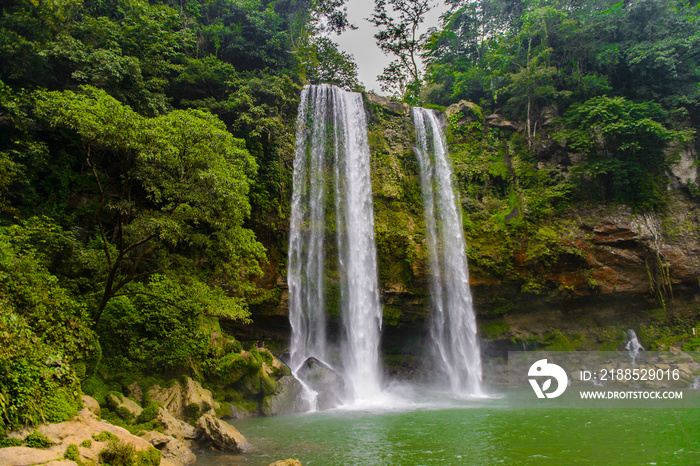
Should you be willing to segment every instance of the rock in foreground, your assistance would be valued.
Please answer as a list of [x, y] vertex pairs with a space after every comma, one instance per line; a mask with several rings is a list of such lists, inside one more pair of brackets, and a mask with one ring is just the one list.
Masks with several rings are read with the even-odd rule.
[[209, 440], [213, 446], [221, 450], [244, 453], [255, 451], [255, 449], [243, 436], [236, 428], [210, 414], [204, 414], [197, 422], [197, 428], [203, 432], [203, 440]]

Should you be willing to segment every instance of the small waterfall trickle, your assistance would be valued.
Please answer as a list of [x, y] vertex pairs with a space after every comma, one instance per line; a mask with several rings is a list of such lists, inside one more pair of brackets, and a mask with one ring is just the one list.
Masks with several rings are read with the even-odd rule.
[[[297, 120], [289, 251], [288, 282], [290, 298], [289, 316], [292, 329], [290, 352], [291, 365], [296, 371], [310, 356], [326, 362], [329, 356], [324, 291], [326, 282], [325, 269], [326, 232], [335, 229], [338, 259], [337, 270], [340, 287], [340, 305], [343, 334], [341, 341], [341, 361], [352, 401], [372, 400], [381, 390], [379, 347], [382, 313], [379, 299], [377, 266], [366, 118], [361, 94], [347, 92], [330, 85], [306, 86], [302, 93]], [[329, 224], [328, 197], [334, 197], [335, 228]]]
[[627, 349], [630, 357], [632, 360], [631, 366], [636, 366], [636, 359], [640, 351], [644, 351], [644, 349], [639, 342], [636, 334], [633, 329], [628, 329], [627, 334], [628, 338], [628, 342], [626, 344], [625, 349]]
[[473, 395], [481, 394], [482, 369], [476, 323], [469, 283], [469, 275], [459, 199], [452, 184], [452, 169], [442, 130], [437, 117], [433, 111], [421, 108], [412, 108], [412, 114], [416, 130], [417, 142], [416, 152], [420, 167], [424, 209], [431, 275], [431, 300], [432, 308], [431, 333], [436, 363], [449, 382], [452, 392], [456, 394]]

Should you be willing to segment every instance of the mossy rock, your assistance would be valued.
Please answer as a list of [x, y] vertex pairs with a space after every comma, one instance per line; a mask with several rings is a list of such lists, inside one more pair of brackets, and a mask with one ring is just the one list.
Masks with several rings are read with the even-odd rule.
[[114, 408], [114, 412], [122, 419], [127, 422], [130, 422], [135, 419], [133, 413], [126, 408], [122, 406], [121, 406]]
[[273, 395], [278, 392], [280, 387], [278, 382], [275, 381], [262, 371], [260, 373], [261, 386], [261, 390], [264, 396]]
[[105, 399], [105, 403], [108, 408], [113, 410], [118, 407], [120, 403], [124, 400], [124, 395], [118, 391], [110, 390], [106, 395]]
[[157, 417], [159, 409], [162, 405], [159, 403], [151, 403], [145, 407], [136, 419], [136, 423], [141, 424], [153, 421]]
[[492, 340], [503, 338], [506, 332], [510, 331], [510, 326], [508, 323], [498, 320], [500, 321], [495, 321], [484, 324], [481, 327], [481, 332], [487, 339]]
[[69, 444], [64, 454], [64, 458], [71, 461], [78, 463], [80, 462], [80, 453], [77, 445], [75, 444]]
[[199, 418], [203, 411], [202, 407], [196, 403], [191, 403], [186, 406], [184, 411], [185, 419], [190, 422], [195, 421]]
[[38, 431], [34, 431], [27, 436], [24, 440], [25, 445], [31, 448], [46, 448], [50, 447], [55, 444], [45, 436]]
[[228, 385], [236, 382], [251, 371], [250, 357], [246, 357], [239, 353], [231, 353], [226, 355], [216, 362], [214, 366], [210, 369], [211, 373], [211, 378], [223, 385]]
[[241, 391], [247, 394], [252, 395], [257, 395], [262, 392], [261, 371], [257, 372], [259, 373], [253, 374], [249, 374], [241, 379], [236, 383], [236, 387]]
[[272, 371], [271, 376], [276, 380], [281, 378], [292, 374], [291, 369], [284, 363], [279, 362], [271, 367]]
[[273, 363], [274, 357], [270, 350], [266, 348], [258, 348], [253, 350], [253, 353], [257, 353], [261, 358], [263, 362], [271, 366]]

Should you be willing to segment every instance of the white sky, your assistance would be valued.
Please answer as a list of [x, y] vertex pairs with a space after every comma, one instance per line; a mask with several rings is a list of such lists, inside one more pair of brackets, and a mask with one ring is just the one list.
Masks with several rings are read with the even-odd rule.
[[[341, 50], [353, 55], [358, 66], [358, 73], [360, 81], [364, 84], [367, 90], [372, 90], [379, 94], [385, 94], [380, 88], [376, 78], [393, 59], [391, 56], [386, 56], [377, 46], [374, 37], [377, 29], [364, 19], [371, 16], [374, 10], [374, 0], [347, 0], [346, 4], [348, 12], [349, 21], [356, 26], [358, 30], [348, 30], [340, 36], [329, 37], [339, 44]], [[421, 32], [427, 31], [429, 27], [438, 25], [440, 14], [447, 9], [443, 2], [438, 0], [433, 0], [433, 7], [426, 16], [426, 20], [421, 26]]]

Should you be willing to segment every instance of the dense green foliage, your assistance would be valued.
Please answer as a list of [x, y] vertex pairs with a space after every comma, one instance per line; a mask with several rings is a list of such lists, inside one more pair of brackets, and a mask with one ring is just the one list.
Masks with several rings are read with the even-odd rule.
[[326, 81], [338, 66], [333, 83], [358, 89], [357, 72], [351, 58], [321, 34], [349, 28], [342, 1], [204, 1], [180, 2], [139, 0], [39, 2], [20, 0], [3, 4], [0, 25], [0, 288], [3, 352], [0, 358], [0, 428], [65, 419], [78, 411], [81, 380], [95, 381], [95, 369], [165, 374], [200, 373], [223, 356], [210, 341], [212, 332], [220, 330], [217, 319], [247, 322], [250, 304], [274, 297], [255, 286], [264, 265], [283, 248], [294, 126], [298, 92], [302, 83]]
[[658, 100], [669, 109], [682, 106], [689, 112], [697, 116], [699, 94], [697, 89], [698, 71], [693, 64], [697, 59], [699, 34], [697, 5], [683, 1], [639, 0], [625, 3], [607, 0], [593, 2], [561, 1], [530, 2], [470, 1], [451, 2], [453, 9], [444, 19], [444, 27], [432, 36], [426, 52], [430, 65], [428, 82], [436, 85], [431, 92], [431, 100], [445, 103], [465, 98], [483, 105], [507, 105], [524, 116], [523, 99], [530, 100], [532, 112], [550, 103], [566, 104], [606, 93], [642, 100]]
[[0, 431], [42, 421], [58, 422], [75, 415], [81, 404], [79, 378], [93, 370], [99, 358], [100, 348], [89, 325], [85, 307], [71, 297], [67, 291], [59, 286], [57, 278], [50, 274], [32, 249], [27, 250], [24, 240], [29, 236], [27, 230], [19, 226], [0, 229], [0, 344]]
[[[341, 0], [194, 0], [38, 1], [3, 2], [0, 28], [0, 432], [26, 424], [63, 420], [78, 412], [81, 388], [103, 401], [109, 390], [121, 391], [142, 374], [165, 378], [188, 374], [211, 385], [220, 397], [254, 412], [276, 390], [286, 368], [273, 366], [267, 349], [246, 351], [221, 328], [250, 322], [252, 304], [278, 305], [281, 291], [273, 284], [284, 267], [298, 93], [303, 84], [325, 82], [360, 91], [356, 65], [329, 37], [349, 27]], [[568, 226], [561, 213], [578, 202], [624, 203], [639, 212], [664, 209], [667, 201], [667, 170], [700, 123], [699, 14], [697, 2], [650, 0], [624, 2], [453, 0], [441, 28], [422, 38], [416, 32], [429, 6], [425, 1], [378, 0], [373, 20], [382, 49], [396, 56], [382, 80], [407, 102], [444, 107], [467, 100], [447, 114], [456, 181], [461, 193], [470, 262], [478, 272], [516, 283], [527, 293], [543, 290], [542, 271], [564, 256], [580, 260], [581, 252], [564, 240]], [[370, 137], [381, 282], [417, 295], [426, 293], [419, 283], [425, 253], [416, 160], [406, 136], [413, 133], [408, 117], [372, 104]], [[115, 443], [110, 461], [132, 464], [156, 459], [126, 451]], [[385, 321], [398, 326], [404, 310], [390, 304], [385, 307]], [[158, 407], [149, 405], [141, 418], [118, 422], [150, 424]], [[484, 330], [491, 337], [507, 331], [507, 325], [495, 321]], [[421, 50], [428, 65], [423, 76], [417, 62]]]
[[650, 210], [662, 206], [667, 182], [666, 170], [670, 162], [665, 151], [669, 142], [683, 139], [685, 134], [670, 130], [663, 126], [664, 112], [659, 105], [651, 103], [635, 104], [622, 97], [613, 98], [601, 96], [571, 106], [565, 117], [564, 128], [558, 135], [570, 149], [584, 153], [587, 157], [584, 163], [573, 167], [572, 172], [579, 179], [574, 182], [581, 189], [589, 189], [593, 198], [600, 192], [603, 201], [621, 200], [643, 209]]
[[[424, 80], [419, 83], [421, 105], [444, 111], [456, 185], [460, 194], [470, 268], [477, 280], [505, 286], [510, 290], [562, 298], [598, 290], [586, 248], [586, 233], [581, 230], [582, 212], [629, 207], [633, 214], [667, 216], [679, 185], [684, 195], [696, 196], [694, 184], [679, 180], [670, 172], [682, 152], [687, 166], [697, 159], [700, 98], [698, 69], [698, 2], [642, 0], [621, 2], [454, 0], [440, 27], [432, 31], [422, 50], [427, 65]], [[421, 198], [409, 147], [388, 138], [398, 131], [410, 134], [410, 129], [399, 128], [370, 107], [370, 144], [372, 148], [375, 219], [380, 276], [385, 288], [419, 295], [423, 288], [415, 286], [427, 267], [422, 247]], [[500, 318], [513, 310], [513, 302], [496, 300], [484, 306], [493, 309], [493, 321], [481, 330], [493, 336], [508, 331]], [[408, 309], [396, 309], [389, 296], [385, 322], [408, 321]], [[416, 96], [404, 88], [402, 100], [414, 104]], [[574, 283], [562, 270], [581, 272]], [[377, 1], [377, 16], [391, 4]], [[390, 2], [408, 8], [421, 2]]]
[[451, 2], [452, 10], [443, 17], [443, 28], [433, 33], [425, 49], [428, 66], [423, 98], [426, 102], [445, 105], [464, 100], [477, 103], [483, 115], [496, 112], [508, 119], [525, 123], [519, 132], [525, 135], [526, 148], [539, 163], [552, 156], [552, 147], [545, 147], [547, 138], [554, 138], [560, 146], [556, 150], [570, 154], [571, 190], [570, 201], [582, 200], [625, 203], [639, 210], [662, 209], [665, 203], [666, 174], [674, 160], [672, 147], [678, 149], [692, 142], [692, 135], [700, 124], [700, 73], [695, 65], [700, 57], [699, 7], [691, 1], [639, 0], [625, 3], [607, 0], [593, 2], [561, 1], [502, 2], [498, 0], [458, 1]]

